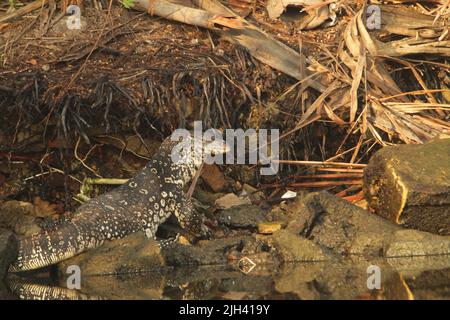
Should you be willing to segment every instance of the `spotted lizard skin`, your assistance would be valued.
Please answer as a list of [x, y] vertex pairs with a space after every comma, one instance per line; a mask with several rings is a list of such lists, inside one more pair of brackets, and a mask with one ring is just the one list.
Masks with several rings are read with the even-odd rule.
[[215, 148], [223, 148], [223, 145], [216, 142], [193, 144], [194, 138], [183, 140], [191, 151], [182, 154], [182, 160], [177, 162], [171, 161], [171, 152], [175, 145], [180, 143], [172, 141], [169, 136], [161, 145], [158, 151], [145, 167], [125, 184], [111, 191], [93, 199], [80, 206], [74, 213], [72, 218], [51, 230], [45, 230], [38, 234], [20, 239], [17, 259], [10, 267], [11, 272], [30, 270], [54, 264], [74, 256], [89, 249], [98, 247], [107, 240], [119, 239], [138, 231], [144, 231], [148, 238], [154, 237], [158, 227], [173, 214], [178, 220], [182, 228], [194, 235], [200, 235], [205, 231], [202, 217], [194, 211], [190, 200], [185, 197], [183, 190], [184, 186], [192, 179], [202, 164], [204, 152], [209, 152]]

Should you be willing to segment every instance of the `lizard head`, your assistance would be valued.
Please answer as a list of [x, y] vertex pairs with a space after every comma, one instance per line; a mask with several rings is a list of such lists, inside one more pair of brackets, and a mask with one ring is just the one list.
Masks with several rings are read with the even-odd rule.
[[200, 168], [203, 163], [214, 163], [214, 159], [218, 158], [223, 159], [223, 154], [227, 153], [231, 149], [222, 138], [211, 139], [207, 139], [203, 137], [198, 138], [191, 134], [187, 134], [177, 137], [173, 136], [169, 138], [171, 146], [171, 152], [170, 156], [173, 164], [183, 169], [183, 174], [185, 182], [186, 182], [192, 178]]

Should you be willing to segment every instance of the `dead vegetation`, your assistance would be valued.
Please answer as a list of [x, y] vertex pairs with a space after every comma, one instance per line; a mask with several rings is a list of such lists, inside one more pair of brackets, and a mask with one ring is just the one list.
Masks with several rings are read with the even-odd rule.
[[[317, 26], [310, 31], [291, 23], [268, 19], [264, 1], [173, 1], [206, 13], [209, 22], [184, 20], [197, 26], [172, 21], [153, 8], [143, 7], [144, 13], [124, 8], [119, 2], [102, 0], [77, 2], [82, 6], [82, 31], [68, 30], [62, 8], [67, 4], [54, 0], [23, 1], [23, 6], [11, 11], [6, 3], [0, 7], [0, 106], [1, 110], [0, 149], [3, 167], [0, 173], [0, 183], [17, 176], [11, 165], [19, 162], [30, 167], [23, 177], [42, 185], [50, 183], [49, 176], [61, 176], [60, 187], [67, 194], [75, 193], [84, 177], [127, 177], [151, 155], [155, 143], [178, 127], [189, 127], [194, 120], [202, 120], [205, 128], [281, 128], [280, 155], [282, 170], [279, 176], [261, 180], [254, 173], [252, 183], [273, 197], [289, 188], [314, 188], [333, 189], [342, 196], [352, 196], [360, 191], [361, 171], [371, 154], [381, 146], [399, 143], [422, 143], [450, 130], [450, 44], [449, 25], [450, 1], [384, 1], [381, 5], [381, 25], [379, 29], [368, 30], [367, 4], [360, 1], [337, 0], [302, 8], [308, 12], [333, 4], [329, 14], [336, 15], [334, 24]], [[168, 1], [157, 1], [163, 11]]]

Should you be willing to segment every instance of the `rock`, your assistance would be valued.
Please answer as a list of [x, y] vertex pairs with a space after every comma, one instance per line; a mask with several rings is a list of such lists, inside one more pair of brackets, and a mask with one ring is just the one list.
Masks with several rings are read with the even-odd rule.
[[215, 201], [216, 206], [222, 209], [228, 209], [233, 207], [242, 205], [247, 204], [251, 204], [251, 200], [247, 198], [243, 198], [239, 197], [232, 193], [229, 193]]
[[94, 275], [121, 274], [137, 272], [141, 272], [162, 269], [165, 265], [164, 258], [156, 241], [149, 239], [143, 233], [139, 232], [130, 235], [125, 238], [107, 242], [98, 248], [88, 251], [64, 261], [58, 264], [58, 270], [61, 275], [65, 274], [68, 267], [72, 265], [76, 265], [80, 267], [82, 275]]
[[327, 253], [333, 253], [341, 256], [360, 255], [368, 257], [383, 256], [411, 256], [444, 254], [448, 252], [449, 238], [430, 234], [425, 232], [411, 230], [407, 230], [380, 217], [326, 192], [319, 192], [308, 195], [301, 201], [295, 201], [289, 206], [288, 210], [296, 212], [297, 216], [288, 225], [286, 229], [292, 233], [297, 234], [311, 240]]
[[371, 159], [364, 173], [364, 192], [370, 206], [377, 214], [386, 218], [395, 223], [410, 228], [446, 235], [450, 235], [450, 139], [440, 139], [421, 145], [401, 145], [393, 147], [386, 147], [376, 153]]
[[275, 222], [259, 223], [258, 226], [258, 233], [263, 234], [272, 234], [282, 228], [282, 223], [277, 221]]
[[322, 249], [313, 242], [287, 230], [282, 230], [275, 233], [269, 240], [269, 244], [281, 257], [281, 261], [286, 262], [308, 262], [329, 260], [329, 258], [322, 250]]
[[215, 192], [219, 192], [225, 189], [227, 185], [227, 181], [226, 181], [223, 173], [217, 165], [211, 165], [205, 164], [203, 168], [203, 171], [201, 176], [205, 183]]
[[101, 247], [85, 252], [67, 260], [63, 261], [58, 264], [58, 270], [60, 275], [65, 275], [69, 266], [76, 265], [80, 267], [82, 275], [97, 275], [120, 274], [139, 273], [151, 271], [152, 272], [160, 272], [172, 266], [213, 265], [228, 264], [228, 252], [234, 248], [242, 246], [245, 241], [249, 241], [251, 237], [241, 237], [203, 241], [199, 241], [195, 246], [176, 243], [161, 248], [155, 240], [149, 239], [141, 232], [137, 232], [124, 238], [106, 242]]
[[385, 238], [393, 232], [402, 228], [397, 226], [346, 201], [334, 196], [327, 192], [310, 193], [301, 201], [294, 201], [289, 207], [289, 211], [296, 211], [297, 217], [288, 224], [287, 229], [294, 233], [299, 234], [313, 241], [320, 246], [331, 252], [334, 252], [340, 255], [347, 255], [351, 254], [362, 255], [377, 256], [382, 252]]
[[439, 299], [448, 300], [450, 296], [450, 267], [440, 270], [427, 270], [411, 278], [406, 279], [405, 284], [412, 290], [414, 299], [419, 300], [434, 300]]
[[203, 190], [199, 188], [195, 188], [193, 195], [193, 197], [202, 203], [207, 205], [212, 206], [214, 205], [216, 200], [224, 196], [224, 194], [220, 193], [213, 193], [206, 191]]
[[391, 267], [405, 275], [411, 278], [413, 278], [424, 271], [431, 270], [437, 270], [446, 269], [450, 268], [450, 260], [448, 256], [444, 255], [437, 255], [433, 256], [425, 256], [403, 257], [395, 257], [387, 258], [386, 261]]
[[16, 259], [17, 251], [17, 241], [15, 237], [11, 231], [4, 229], [0, 229], [0, 283], [4, 279], [7, 272], [11, 263]]
[[242, 185], [246, 183], [250, 185], [253, 185], [257, 183], [257, 181], [255, 171], [253, 167], [249, 165], [241, 165], [237, 166], [229, 166], [226, 170], [226, 176], [231, 178], [236, 181], [237, 181]]
[[296, 198], [281, 202], [279, 205], [273, 206], [267, 216], [270, 221], [282, 221], [283, 225], [287, 225], [291, 221], [298, 217], [298, 213], [295, 209], [291, 210], [296, 206], [291, 205], [295, 203], [300, 203], [306, 196], [310, 194], [309, 192], [297, 192], [297, 196]]
[[251, 237], [247, 237], [238, 237], [222, 239], [218, 239], [205, 241], [199, 241], [195, 246], [187, 245], [175, 244], [168, 249], [164, 249], [162, 253], [165, 259], [166, 265], [171, 266], [207, 265], [224, 265], [228, 263], [228, 253], [234, 249], [241, 247], [247, 242], [251, 241]]
[[226, 210], [221, 210], [217, 215], [217, 219], [220, 223], [229, 227], [240, 228], [249, 228], [256, 229], [259, 223], [267, 222], [266, 215], [266, 211], [260, 207], [255, 205], [239, 205]]
[[34, 216], [33, 217], [34, 208], [33, 204], [27, 202], [15, 201], [7, 201], [0, 206], [0, 226], [1, 226], [14, 231], [15, 234], [27, 236], [38, 233], [42, 230], [38, 225]]
[[265, 196], [263, 192], [261, 191], [258, 192], [257, 189], [250, 185], [245, 183], [242, 187], [243, 191], [243, 193], [244, 191], [252, 202], [263, 200]]
[[390, 236], [384, 249], [384, 256], [387, 257], [423, 256], [428, 255], [450, 255], [450, 237], [444, 237], [418, 231], [414, 230], [398, 230]]

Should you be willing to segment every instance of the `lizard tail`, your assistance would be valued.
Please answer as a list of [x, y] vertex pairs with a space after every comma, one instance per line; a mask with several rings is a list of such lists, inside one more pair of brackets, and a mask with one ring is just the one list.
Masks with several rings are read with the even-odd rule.
[[26, 271], [40, 268], [57, 263], [74, 256], [90, 248], [98, 247], [103, 242], [93, 235], [86, 236], [86, 233], [82, 236], [79, 229], [73, 224], [68, 224], [56, 231], [45, 231], [25, 238], [19, 239], [18, 246], [18, 253], [15, 262], [10, 266], [9, 271], [12, 272]]

